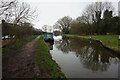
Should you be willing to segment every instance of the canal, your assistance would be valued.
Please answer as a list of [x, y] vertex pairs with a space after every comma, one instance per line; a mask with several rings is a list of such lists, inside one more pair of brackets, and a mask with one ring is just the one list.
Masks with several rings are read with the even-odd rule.
[[55, 38], [54, 43], [51, 47], [51, 51], [50, 52], [52, 56], [53, 59], [58, 63], [61, 68], [62, 72], [66, 75], [67, 78], [118, 78], [118, 65], [120, 57], [117, 56], [114, 51], [109, 50], [102, 46], [99, 42], [92, 40], [85, 39], [74, 37], [63, 37], [59, 36], [57, 37], [53, 37]]

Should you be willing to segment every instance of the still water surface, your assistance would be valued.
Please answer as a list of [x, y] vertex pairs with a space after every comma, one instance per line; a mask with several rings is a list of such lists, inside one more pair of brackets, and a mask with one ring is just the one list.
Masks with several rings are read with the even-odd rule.
[[62, 38], [55, 38], [55, 39], [54, 43], [53, 48], [50, 52], [52, 56], [53, 59], [60, 65], [61, 69], [68, 79], [69, 78], [118, 78], [118, 65], [120, 57], [116, 56], [115, 54], [116, 53], [105, 48], [99, 43], [95, 41], [91, 40], [83, 39], [75, 37], [74, 38], [64, 37]]

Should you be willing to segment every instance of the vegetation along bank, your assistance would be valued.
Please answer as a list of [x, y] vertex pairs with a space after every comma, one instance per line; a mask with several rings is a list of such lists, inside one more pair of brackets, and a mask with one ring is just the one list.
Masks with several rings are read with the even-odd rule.
[[50, 54], [48, 45], [46, 44], [42, 36], [38, 42], [38, 45], [35, 47], [37, 47], [36, 54], [36, 66], [40, 67], [39, 68], [39, 70], [43, 70], [43, 72], [50, 74], [48, 75], [47, 76], [47, 77], [54, 78], [64, 78], [65, 80], [65, 76], [62, 72], [59, 66], [52, 58], [51, 54]]
[[114, 50], [119, 51], [120, 44], [119, 46], [120, 40], [118, 40], [118, 35], [88, 35], [84, 36], [71, 34], [66, 34], [66, 36], [73, 37], [77, 37], [90, 39], [99, 40], [101, 42], [102, 42], [103, 45]]

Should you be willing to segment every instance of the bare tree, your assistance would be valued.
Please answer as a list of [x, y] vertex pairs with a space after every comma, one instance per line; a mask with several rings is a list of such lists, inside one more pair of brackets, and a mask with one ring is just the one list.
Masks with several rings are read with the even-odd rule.
[[85, 10], [83, 12], [82, 16], [85, 23], [88, 23], [99, 22], [102, 17], [102, 13], [106, 10], [114, 10], [114, 9], [111, 2], [96, 2], [94, 3], [93, 3], [87, 6]]
[[19, 3], [15, 5], [14, 9], [15, 7], [14, 11], [15, 9], [14, 13], [15, 11], [15, 14], [14, 17], [15, 15], [14, 22], [16, 24], [20, 22], [30, 21], [30, 20], [34, 19], [36, 15], [35, 14], [36, 10], [32, 10], [29, 4], [28, 4], [24, 2], [21, 4], [19, 4]]
[[42, 31], [47, 32], [47, 25], [45, 25], [42, 27]]
[[0, 15], [4, 14], [7, 10], [11, 9], [16, 2], [16, 0], [5, 0], [7, 1], [3, 0], [5, 1], [1, 0], [0, 1]]
[[62, 31], [64, 33], [69, 33], [71, 21], [72, 21], [72, 18], [68, 16], [66, 16], [60, 19], [56, 22], [56, 27]]
[[0, 20], [4, 19], [4, 20], [8, 22], [10, 18], [11, 16], [12, 18], [12, 14], [10, 14], [10, 11], [12, 13], [12, 11], [11, 11], [13, 7], [13, 5], [15, 5], [17, 1], [15, 0], [0, 0]]
[[36, 16], [39, 16], [36, 14], [36, 10], [35, 9], [33, 10], [30, 6], [29, 4], [24, 2], [20, 3], [16, 0], [15, 0], [8, 2], [2, 1], [1, 4], [0, 9], [1, 13], [0, 13], [3, 19], [4, 17], [5, 21], [10, 22], [15, 24], [24, 22], [28, 22], [36, 18]]

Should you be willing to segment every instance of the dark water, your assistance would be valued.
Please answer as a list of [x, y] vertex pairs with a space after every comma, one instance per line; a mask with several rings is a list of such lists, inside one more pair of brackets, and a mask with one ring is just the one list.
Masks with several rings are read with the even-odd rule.
[[66, 76], [66, 77], [71, 78], [118, 78], [118, 65], [120, 57], [117, 56], [119, 55], [115, 55], [115, 52], [107, 49], [105, 48], [99, 43], [97, 41], [84, 39], [78, 38], [73, 38], [65, 37], [62, 39], [55, 39], [54, 44], [52, 48], [53, 50], [50, 51], [53, 58], [60, 66], [63, 72]]

